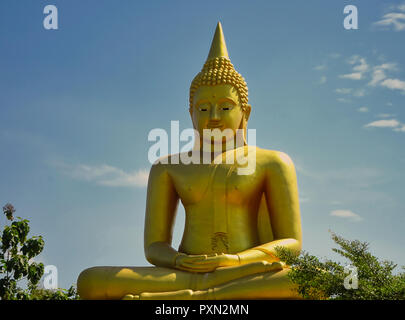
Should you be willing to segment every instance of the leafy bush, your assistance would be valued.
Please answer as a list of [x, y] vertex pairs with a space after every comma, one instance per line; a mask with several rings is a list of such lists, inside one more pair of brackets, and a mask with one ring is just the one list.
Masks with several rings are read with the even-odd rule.
[[394, 275], [393, 272], [397, 265], [390, 261], [381, 261], [369, 252], [369, 243], [357, 241], [359, 240], [350, 241], [332, 233], [332, 240], [341, 247], [331, 249], [350, 261], [350, 266], [357, 267], [357, 289], [346, 289], [344, 285], [346, 277], [350, 275], [342, 264], [331, 260], [320, 261], [317, 257], [303, 252], [298, 256], [293, 252], [281, 247], [277, 248], [277, 254], [279, 258], [287, 263], [291, 268], [289, 275], [292, 282], [296, 285], [296, 289], [301, 296], [306, 299], [360, 300], [390, 300], [405, 299], [405, 272]]
[[72, 286], [68, 289], [60, 289], [56, 290], [44, 289], [37, 288], [32, 290], [30, 293], [29, 299], [32, 300], [76, 300], [80, 298], [77, 294], [76, 289]]
[[[20, 217], [14, 222], [14, 215], [15, 209], [11, 204], [7, 204], [3, 207], [3, 211], [8, 221], [12, 221], [10, 225], [5, 225], [0, 238], [0, 275], [4, 276], [0, 280], [0, 300], [13, 300], [28, 299], [37, 300], [41, 299], [54, 300], [60, 300], [77, 299], [78, 297], [74, 288], [53, 290], [41, 289], [37, 286], [44, 273], [44, 267], [43, 263], [36, 262], [31, 260], [41, 253], [44, 247], [44, 241], [41, 235], [27, 238], [30, 230], [29, 221]], [[27, 285], [28, 289], [23, 289], [18, 286], [18, 282], [24, 279], [27, 280]]]

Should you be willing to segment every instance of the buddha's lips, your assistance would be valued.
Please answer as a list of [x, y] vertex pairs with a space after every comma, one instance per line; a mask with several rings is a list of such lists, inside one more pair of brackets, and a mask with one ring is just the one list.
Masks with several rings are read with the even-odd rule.
[[211, 124], [207, 125], [207, 128], [210, 129], [217, 129], [215, 128], [219, 129], [223, 128], [223, 125], [221, 124]]

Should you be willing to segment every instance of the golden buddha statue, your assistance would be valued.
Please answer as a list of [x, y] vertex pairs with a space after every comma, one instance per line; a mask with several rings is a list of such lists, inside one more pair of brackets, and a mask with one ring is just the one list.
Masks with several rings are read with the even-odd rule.
[[[193, 151], [197, 150], [200, 157], [205, 157], [208, 143], [209, 163], [181, 163], [171, 160], [179, 158], [179, 154], [166, 156], [166, 161], [157, 161], [151, 168], [148, 184], [144, 236], [144, 246], [146, 259], [155, 266], [143, 267], [95, 267], [84, 270], [79, 276], [77, 286], [81, 299], [278, 299], [299, 298], [288, 276], [289, 268], [276, 257], [275, 247], [285, 247], [299, 253], [302, 245], [301, 224], [296, 175], [293, 163], [286, 153], [249, 146], [246, 142], [246, 129], [251, 107], [248, 103], [248, 92], [245, 80], [234, 68], [229, 58], [221, 26], [219, 22], [204, 69], [194, 78], [190, 88], [190, 106], [189, 110], [194, 128], [199, 135]], [[236, 135], [222, 139], [219, 155], [215, 156], [212, 141], [203, 140], [205, 129], [230, 129], [235, 133], [239, 128], [244, 134], [242, 147], [227, 148], [228, 139], [235, 139]], [[250, 174], [238, 174], [239, 163], [232, 164], [216, 161], [241, 150], [244, 155], [254, 148], [255, 168]], [[184, 206], [186, 215], [184, 232], [180, 247], [177, 251], [171, 246], [174, 223], [179, 199]]]

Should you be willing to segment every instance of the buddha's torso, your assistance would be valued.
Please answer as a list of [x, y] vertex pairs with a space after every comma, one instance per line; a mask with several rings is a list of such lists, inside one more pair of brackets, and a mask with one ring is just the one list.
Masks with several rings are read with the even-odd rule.
[[225, 160], [220, 164], [183, 164], [169, 165], [168, 170], [177, 193], [185, 209], [186, 217], [184, 233], [179, 250], [187, 254], [232, 253], [239, 252], [260, 244], [257, 223], [257, 212], [264, 189], [265, 169], [266, 157], [263, 152], [270, 152], [256, 147], [256, 169], [251, 175], [238, 175], [239, 164], [226, 164]]

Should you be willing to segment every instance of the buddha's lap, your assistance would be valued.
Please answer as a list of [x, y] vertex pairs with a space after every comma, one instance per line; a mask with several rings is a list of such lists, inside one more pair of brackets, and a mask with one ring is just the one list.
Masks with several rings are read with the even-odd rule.
[[78, 289], [79, 295], [83, 298], [97, 299], [112, 298], [119, 298], [124, 296], [129, 293], [134, 294], [138, 294], [142, 292], [163, 292], [180, 290], [185, 289], [198, 290], [202, 290], [229, 283], [240, 281], [249, 276], [260, 275], [261, 278], [257, 277], [257, 282], [261, 279], [267, 283], [272, 281], [273, 275], [285, 277], [287, 273], [276, 270], [269, 270], [270, 263], [262, 261], [238, 266], [219, 268], [212, 272], [206, 273], [197, 273], [161, 267], [95, 267], [84, 270], [80, 275], [78, 281]]

